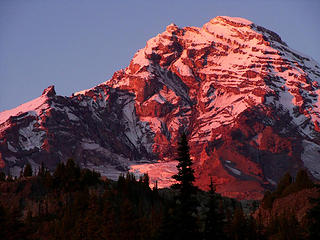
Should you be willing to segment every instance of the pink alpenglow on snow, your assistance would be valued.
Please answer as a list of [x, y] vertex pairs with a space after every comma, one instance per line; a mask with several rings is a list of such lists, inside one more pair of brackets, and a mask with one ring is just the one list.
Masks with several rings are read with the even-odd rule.
[[91, 168], [115, 180], [119, 173], [130, 171], [137, 175], [148, 173], [153, 185], [156, 181], [159, 187], [167, 187], [173, 183], [172, 176], [176, 172], [175, 152], [181, 131], [187, 131], [196, 179], [195, 184], [202, 189], [208, 189], [211, 176], [219, 192], [226, 196], [242, 199], [261, 199], [266, 188], [271, 188], [287, 170], [294, 175], [301, 168], [306, 168], [313, 177], [320, 179], [320, 108], [320, 65], [311, 58], [292, 49], [275, 33], [242, 18], [237, 17], [217, 16], [201, 27], [179, 27], [173, 24], [167, 26], [165, 31], [150, 39], [144, 48], [137, 51], [127, 68], [116, 71], [111, 79], [92, 88], [78, 92], [70, 97], [55, 96], [49, 88], [44, 95], [17, 108], [0, 114], [0, 148], [5, 165], [18, 172], [23, 162], [29, 161], [36, 167], [44, 157], [52, 170], [58, 160], [63, 161], [71, 156], [77, 156], [76, 160], [81, 166]]

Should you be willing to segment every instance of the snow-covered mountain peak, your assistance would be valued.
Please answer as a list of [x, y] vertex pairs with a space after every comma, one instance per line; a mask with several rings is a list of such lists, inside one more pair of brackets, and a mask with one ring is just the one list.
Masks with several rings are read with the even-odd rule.
[[[0, 135], [0, 165], [6, 169], [21, 168], [25, 161], [40, 163], [45, 156], [53, 169], [57, 161], [63, 161], [68, 157], [74, 157], [80, 165], [94, 169], [114, 179], [120, 173], [130, 169], [136, 173], [148, 171], [152, 181], [158, 181], [161, 186], [171, 183], [170, 178], [175, 169], [174, 154], [177, 141], [182, 131], [187, 132], [190, 142], [191, 152], [197, 179], [197, 185], [205, 189], [208, 185], [211, 177], [218, 187], [218, 191], [228, 196], [243, 198], [259, 198], [264, 189], [272, 187], [287, 170], [294, 174], [298, 169], [304, 167], [316, 178], [320, 178], [320, 67], [314, 60], [289, 48], [277, 34], [245, 19], [219, 16], [200, 27], [179, 27], [173, 24], [167, 26], [165, 31], [152, 38], [133, 57], [128, 67], [114, 73], [111, 79], [92, 88], [78, 92], [69, 97], [56, 96], [53, 87], [46, 88], [42, 96], [15, 109], [0, 113]], [[17, 116], [8, 121], [9, 116]]]
[[212, 24], [221, 23], [230, 25], [238, 27], [250, 26], [254, 23], [249, 20], [239, 17], [220, 16], [219, 16], [216, 17], [210, 20], [211, 25]]
[[44, 110], [49, 108], [48, 101], [49, 96], [53, 93], [51, 88], [51, 90], [47, 92], [46, 93], [44, 89], [44, 93], [41, 96], [23, 104], [15, 108], [1, 112], [0, 113], [0, 127], [1, 129], [3, 125], [9, 118], [14, 117], [19, 117], [21, 114], [21, 118], [25, 117], [27, 112], [29, 115], [33, 115], [40, 116]]

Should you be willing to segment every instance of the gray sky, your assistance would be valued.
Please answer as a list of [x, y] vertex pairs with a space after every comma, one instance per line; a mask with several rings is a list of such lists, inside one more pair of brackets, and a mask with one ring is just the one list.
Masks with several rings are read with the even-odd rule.
[[0, 111], [12, 108], [41, 95], [43, 89], [50, 85], [55, 85], [58, 95], [71, 95], [71, 93], [92, 87], [110, 78], [114, 72], [127, 66], [136, 51], [144, 47], [147, 40], [165, 30], [166, 25], [174, 23], [181, 27], [188, 26], [201, 26], [212, 18], [222, 15], [247, 18], [255, 23], [278, 33], [281, 37], [291, 48], [308, 55], [320, 63], [320, 49], [318, 45], [320, 37], [320, 0], [270, 0], [266, 1], [250, 0], [229, 0], [185, 1], [119, 0], [0, 0]]

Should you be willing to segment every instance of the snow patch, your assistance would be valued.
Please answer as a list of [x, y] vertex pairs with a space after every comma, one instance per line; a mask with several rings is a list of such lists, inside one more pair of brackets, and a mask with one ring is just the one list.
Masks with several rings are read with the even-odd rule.
[[239, 170], [234, 168], [227, 165], [224, 166], [227, 167], [230, 171], [231, 169], [231, 172], [237, 175], [241, 175], [241, 171], [239, 171]]
[[100, 145], [88, 139], [82, 139], [81, 145], [83, 149], [88, 150], [95, 150], [101, 147], [100, 146]]
[[17, 152], [17, 150], [11, 145], [9, 141], [7, 142], [8, 148], [8, 150], [12, 152]]
[[11, 162], [15, 163], [17, 160], [17, 158], [13, 156], [8, 157], [4, 158], [9, 162]]
[[278, 184], [276, 182], [269, 178], [266, 178], [268, 182], [269, 182], [273, 185], [276, 186]]
[[193, 75], [192, 71], [189, 66], [185, 65], [180, 57], [173, 65], [175, 67], [176, 67], [180, 75], [185, 76], [192, 77]]
[[161, 104], [163, 104], [167, 101], [166, 100], [161, 94], [156, 94], [152, 96], [149, 100], [153, 100]]
[[177, 161], [161, 162], [160, 161], [155, 163], [137, 164], [130, 165], [130, 169], [129, 171], [138, 177], [146, 173], [149, 175], [150, 181], [150, 185], [151, 187], [155, 186], [155, 185], [157, 181], [158, 188], [163, 188], [168, 187], [177, 182], [171, 177], [177, 173], [177, 169], [176, 167], [178, 163]]
[[136, 64], [140, 65], [140, 69], [145, 66], [148, 66], [150, 62], [151, 61], [147, 59], [144, 52], [144, 49], [140, 49], [134, 56], [132, 60], [134, 64]]
[[145, 53], [149, 55], [153, 54], [151, 53], [158, 51], [156, 50], [159, 45], [168, 46], [172, 44], [173, 42], [167, 38], [170, 38], [170, 33], [166, 32], [159, 34], [155, 37], [148, 40], [145, 49]]
[[303, 140], [302, 144], [304, 148], [304, 150], [302, 154], [301, 153], [301, 158], [304, 163], [305, 167], [307, 167], [310, 172], [315, 178], [320, 179], [320, 146], [312, 142], [305, 140]]
[[117, 169], [116, 166], [106, 164], [102, 165], [95, 165], [89, 162], [86, 163], [88, 164], [82, 164], [81, 167], [90, 169], [101, 174], [101, 176], [104, 176], [108, 178], [109, 179], [114, 180], [116, 181], [121, 174], [124, 174], [124, 172]]
[[72, 113], [68, 111], [66, 112], [68, 117], [71, 121], [79, 121], [79, 118], [75, 115]]
[[28, 150], [36, 148], [40, 149], [43, 143], [43, 139], [44, 139], [46, 135], [45, 131], [39, 131], [39, 129], [35, 129], [34, 124], [38, 121], [32, 121], [27, 127], [19, 129], [19, 144], [23, 150]]
[[219, 19], [224, 19], [231, 22], [240, 24], [245, 25], [250, 25], [254, 23], [246, 19], [240, 17], [236, 17], [222, 16], [217, 16], [219, 17], [214, 18], [218, 20]]
[[10, 172], [11, 176], [15, 177], [19, 177], [21, 172], [22, 168], [18, 166], [13, 166], [15, 167], [10, 168]]
[[30, 112], [28, 113], [32, 115], [38, 114], [36, 115], [40, 115], [42, 111], [48, 108], [49, 108], [49, 106], [46, 102], [48, 98], [47, 96], [43, 95], [33, 100], [23, 104], [13, 109], [4, 111], [0, 113], [0, 124], [5, 122], [6, 121], [12, 116], [17, 116], [26, 112]]

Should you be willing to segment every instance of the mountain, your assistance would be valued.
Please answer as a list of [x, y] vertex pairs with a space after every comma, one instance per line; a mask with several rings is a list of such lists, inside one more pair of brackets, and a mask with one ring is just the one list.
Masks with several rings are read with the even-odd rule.
[[164, 32], [149, 40], [145, 47], [136, 53], [127, 68], [115, 72], [111, 79], [93, 88], [75, 93], [69, 97], [57, 96], [53, 86], [46, 89], [40, 97], [11, 110], [0, 113], [0, 166], [7, 173], [17, 175], [28, 161], [36, 169], [43, 161], [50, 170], [59, 162], [71, 157], [81, 166], [91, 168], [110, 178], [116, 178], [121, 173], [129, 170], [137, 174], [148, 172], [152, 182], [158, 181], [158, 187], [170, 186], [176, 167], [175, 154], [177, 141], [182, 130], [187, 133], [196, 176], [196, 185], [207, 190], [211, 177], [217, 186], [217, 191], [226, 196], [242, 199], [260, 199], [265, 189], [272, 189], [281, 176], [288, 171], [293, 175], [301, 168], [306, 168], [314, 178], [320, 179], [320, 66], [314, 60], [293, 50], [275, 33], [243, 18], [220, 16], [211, 20], [200, 28], [196, 27], [181, 28], [171, 23]]

